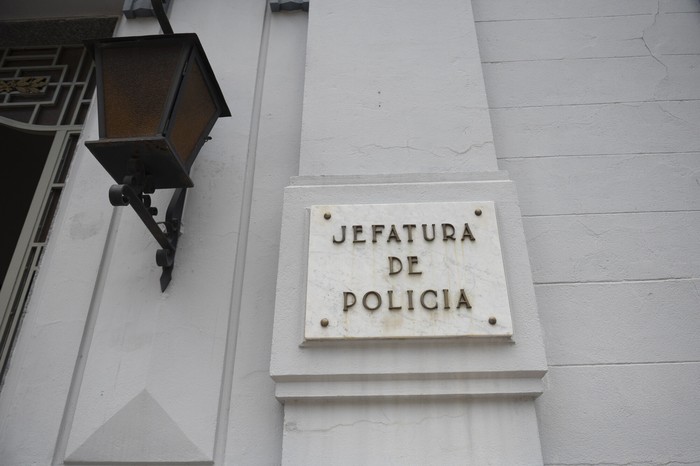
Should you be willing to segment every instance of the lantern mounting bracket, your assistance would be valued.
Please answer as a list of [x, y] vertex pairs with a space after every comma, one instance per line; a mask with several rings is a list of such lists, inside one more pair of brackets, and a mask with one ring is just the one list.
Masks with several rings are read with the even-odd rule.
[[151, 0], [152, 7], [156, 17], [162, 30], [164, 34], [169, 35], [173, 34], [174, 32], [167, 17], [163, 4], [163, 0]]
[[156, 264], [163, 268], [160, 280], [161, 291], [165, 291], [172, 278], [172, 272], [176, 250], [181, 228], [181, 222], [186, 194], [186, 188], [176, 188], [167, 209], [164, 222], [165, 232], [153, 218], [158, 212], [157, 208], [151, 206], [151, 195], [155, 191], [149, 178], [142, 169], [125, 176], [123, 184], [112, 185], [109, 190], [109, 201], [114, 206], [122, 206], [131, 205], [136, 213], [161, 247], [156, 253]]
[[[87, 42], [95, 58], [97, 88], [99, 139], [84, 143], [116, 183], [109, 191], [110, 202], [115, 206], [131, 206], [160, 246], [156, 254], [156, 264], [163, 268], [160, 282], [163, 292], [170, 282], [181, 225], [186, 188], [194, 186], [189, 174], [193, 163], [219, 117], [231, 115], [199, 40], [195, 33], [110, 38]], [[151, 194], [157, 189], [175, 188], [163, 222], [156, 222], [157, 210], [151, 207]], [[140, 85], [135, 87], [129, 84], [140, 78]]]

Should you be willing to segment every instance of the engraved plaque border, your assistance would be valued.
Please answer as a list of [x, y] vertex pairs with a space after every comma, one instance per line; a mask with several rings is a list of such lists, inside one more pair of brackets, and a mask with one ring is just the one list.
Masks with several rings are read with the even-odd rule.
[[[512, 323], [497, 221], [495, 204], [491, 201], [475, 202], [405, 203], [398, 204], [314, 205], [309, 208], [309, 233], [306, 284], [304, 337], [306, 341], [329, 340], [485, 337], [512, 337]], [[399, 273], [390, 274], [389, 256], [394, 256], [393, 272], [401, 268]], [[469, 309], [462, 298], [461, 289], [469, 302]], [[474, 240], [470, 239], [465, 230], [465, 222]], [[435, 224], [435, 239], [427, 242], [432, 233]], [[422, 224], [427, 225], [427, 236], [422, 230]], [[437, 308], [428, 310], [420, 303]]]

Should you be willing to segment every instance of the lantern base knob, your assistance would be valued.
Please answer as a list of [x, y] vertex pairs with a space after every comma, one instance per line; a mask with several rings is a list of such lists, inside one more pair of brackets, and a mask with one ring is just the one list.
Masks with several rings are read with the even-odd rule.
[[169, 140], [161, 135], [151, 137], [125, 138], [111, 138], [88, 141], [85, 144], [99, 162], [118, 184], [124, 182], [126, 176], [133, 176], [131, 168], [135, 160], [139, 162], [151, 180], [153, 189], [192, 187], [193, 183], [188, 174], [188, 170], [182, 162], [179, 155]]
[[112, 205], [117, 206], [131, 205], [134, 210], [161, 247], [156, 254], [156, 262], [158, 266], [163, 268], [160, 281], [161, 291], [165, 291], [171, 280], [174, 261], [180, 231], [182, 215], [186, 193], [186, 188], [179, 188], [175, 190], [167, 209], [164, 223], [165, 232], [152, 216], [157, 215], [157, 209], [150, 206], [150, 196], [145, 194], [143, 185], [133, 184], [138, 180], [142, 180], [146, 177], [133, 176], [129, 175], [124, 178], [127, 183], [112, 186], [109, 190], [109, 198]]

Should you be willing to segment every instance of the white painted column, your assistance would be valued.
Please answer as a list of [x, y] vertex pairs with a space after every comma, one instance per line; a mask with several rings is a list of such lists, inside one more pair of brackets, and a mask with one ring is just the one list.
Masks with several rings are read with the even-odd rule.
[[[278, 276], [271, 369], [278, 399], [285, 404], [283, 464], [542, 464], [534, 400], [541, 393], [546, 364], [516, 190], [506, 173], [498, 172], [470, 1], [438, 0], [430, 3], [401, 0], [359, 1], [322, 0], [310, 5], [299, 177], [286, 190]], [[323, 222], [345, 222], [348, 229], [363, 222], [383, 223], [377, 211], [399, 212], [387, 220], [382, 240], [387, 241], [390, 224], [402, 221], [420, 223], [418, 204], [435, 203], [437, 210], [470, 205], [464, 216], [475, 229], [481, 228], [473, 206], [492, 205], [483, 215], [494, 215], [500, 233], [477, 237], [475, 245], [493, 241], [502, 256], [505, 280], [498, 290], [507, 296], [513, 336], [489, 330], [489, 299], [474, 302], [471, 309], [428, 311], [424, 308], [371, 311], [359, 305], [344, 313], [339, 296], [356, 282], [347, 281], [356, 266], [361, 245], [320, 244], [329, 254], [307, 271], [310, 250], [315, 255], [317, 244], [309, 242], [310, 231], [316, 235]], [[374, 245], [365, 225], [364, 236], [378, 259], [363, 283], [380, 287], [425, 282], [393, 282], [386, 269], [386, 250]], [[446, 311], [452, 319], [467, 318], [470, 331], [432, 334], [420, 328], [435, 328], [434, 321], [448, 322]], [[456, 272], [456, 282], [471, 276], [470, 292], [479, 292], [486, 276], [467, 264]], [[307, 276], [327, 281], [328, 293], [317, 287], [307, 296]], [[435, 248], [435, 243], [425, 243], [423, 253], [436, 260], [449, 257]], [[325, 312], [327, 324], [309, 312], [311, 306]], [[423, 279], [428, 280], [437, 267], [424, 271]], [[400, 322], [413, 320], [412, 331]], [[388, 210], [372, 205], [389, 204]], [[322, 211], [333, 215], [316, 218]], [[459, 242], [463, 252], [470, 246]]]
[[489, 171], [497, 170], [490, 119], [470, 2], [463, 0], [438, 0], [426, 3], [409, 0], [355, 1], [323, 0], [310, 6], [300, 171], [301, 175], [328, 175]]
[[[170, 19], [177, 32], [197, 32], [229, 103], [238, 109], [231, 118], [218, 120], [191, 173], [196, 186], [188, 192], [173, 281], [164, 293], [158, 287], [159, 270], [154, 261], [154, 241], [132, 211], [123, 212], [113, 220], [107, 255], [100, 272], [102, 279], [95, 291], [91, 320], [81, 347], [83, 358], [78, 362], [54, 457], [55, 464], [222, 464], [215, 451], [228, 426], [221, 419], [225, 399], [231, 396], [230, 371], [226, 371], [226, 358], [236, 340], [227, 335], [231, 315], [239, 312], [232, 303], [238, 298], [233, 283], [244, 198], [243, 185], [249, 138], [265, 6], [254, 0], [237, 2], [235, 13], [229, 2], [220, 0], [203, 10], [198, 2], [175, 2]], [[217, 47], [222, 30], [231, 31], [229, 48]], [[107, 204], [108, 182], [92, 195]], [[163, 211], [170, 193], [160, 193], [153, 201]], [[131, 23], [123, 21], [120, 35], [129, 35]], [[153, 34], [157, 24], [152, 20], [147, 20]]]

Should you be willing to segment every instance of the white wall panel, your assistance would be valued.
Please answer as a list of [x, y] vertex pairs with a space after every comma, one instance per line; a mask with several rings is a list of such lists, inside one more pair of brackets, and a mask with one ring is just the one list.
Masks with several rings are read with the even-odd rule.
[[693, 0], [660, 0], [659, 2], [660, 12], [674, 12], [678, 13], [691, 12], [700, 12], [700, 5], [697, 1]]
[[675, 100], [700, 99], [700, 55], [683, 56], [669, 55], [658, 58], [650, 57], [601, 58], [581, 60], [557, 60], [485, 63], [484, 69], [489, 105], [493, 107], [561, 106], [571, 104], [597, 104], [615, 102], [640, 102], [660, 100]]
[[[623, 16], [647, 14], [653, 14], [658, 10], [659, 0], [595, 0], [579, 1], [557, 0], [530, 0], [526, 2], [515, 0], [472, 0], [476, 22], [487, 21], [520, 20], [527, 19], [540, 19], [617, 16]], [[669, 0], [678, 4], [679, 0]], [[685, 0], [686, 4], [695, 2]], [[688, 4], [683, 6], [688, 9]]]
[[476, 22], [514, 20], [561, 19], [614, 16], [625, 16], [662, 13], [677, 13], [700, 12], [700, 4], [695, 0], [589, 0], [580, 2], [564, 0], [532, 0], [525, 2], [517, 0], [472, 0]]
[[650, 50], [655, 54], [696, 54], [700, 53], [700, 13], [668, 13], [655, 16], [655, 20], [652, 26], [644, 31], [643, 37]]
[[700, 101], [675, 101], [669, 102], [583, 105], [578, 106], [495, 109], [491, 111], [497, 153], [499, 157], [604, 154], [627, 154], [665, 152], [692, 152], [700, 150]]
[[582, 18], [543, 19], [477, 22], [477, 31], [482, 60], [486, 62], [529, 60], [548, 60], [559, 59], [644, 56], [666, 54], [700, 54], [700, 13], [653, 13], [636, 15]]
[[642, 38], [643, 32], [654, 24], [654, 14], [646, 15], [618, 16], [595, 18], [549, 19], [517, 21], [476, 22], [482, 61], [491, 62], [526, 60], [648, 56], [649, 52]]
[[545, 392], [537, 401], [539, 422], [542, 433], [544, 463], [550, 465], [595, 464], [685, 464], [700, 464], [700, 444], [697, 440], [700, 429], [700, 405], [697, 401], [697, 388], [700, 383], [700, 363], [684, 363], [679, 364], [622, 365], [577, 367], [552, 367], [547, 376], [548, 386]]
[[688, 240], [700, 229], [700, 212], [669, 212], [657, 213], [579, 215], [544, 217], [525, 217], [524, 223], [534, 281], [540, 283], [579, 282], [700, 277], [700, 242]]
[[700, 302], [700, 280], [696, 279], [634, 282], [545, 285], [537, 285], [536, 290], [538, 306], [544, 333], [549, 366], [585, 364], [666, 362], [687, 361], [700, 361], [700, 347], [696, 338], [700, 331], [700, 312], [695, 312]]
[[700, 210], [700, 152], [676, 154], [650, 154], [519, 158], [499, 159], [500, 167], [509, 172], [517, 187], [523, 215], [528, 216], [539, 215], [613, 213], [631, 212]]

